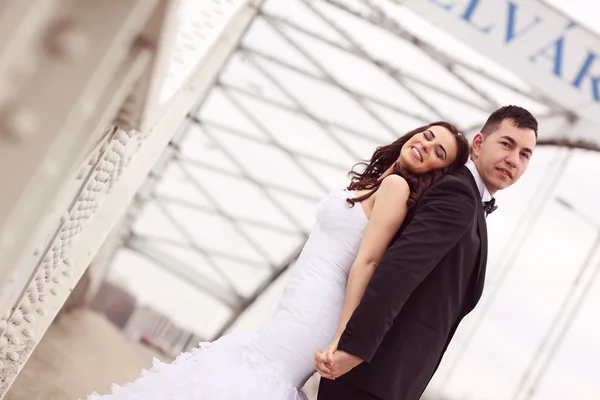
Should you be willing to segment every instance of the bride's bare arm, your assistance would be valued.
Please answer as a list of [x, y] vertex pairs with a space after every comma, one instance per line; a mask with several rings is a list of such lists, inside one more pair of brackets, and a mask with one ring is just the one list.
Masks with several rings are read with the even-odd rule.
[[[356, 258], [349, 273], [344, 306], [340, 318], [336, 335], [327, 349], [330, 357], [337, 348], [337, 344], [346, 327], [347, 323], [363, 297], [366, 287], [383, 255], [405, 218], [407, 211], [406, 203], [410, 193], [408, 183], [399, 175], [388, 175], [382, 182], [375, 195], [373, 208]], [[362, 206], [356, 203], [355, 207]]]

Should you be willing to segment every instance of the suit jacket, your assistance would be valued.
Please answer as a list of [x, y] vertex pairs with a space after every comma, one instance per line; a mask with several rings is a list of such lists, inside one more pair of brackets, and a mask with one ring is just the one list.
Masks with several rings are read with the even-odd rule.
[[408, 215], [377, 268], [358, 307], [353, 314], [337, 347], [366, 361], [340, 378], [384, 400], [418, 400], [438, 367], [442, 357], [460, 322], [476, 305], [482, 294], [487, 256], [487, 230], [481, 198], [474, 178], [466, 167], [462, 167], [455, 173], [443, 177], [424, 194]]

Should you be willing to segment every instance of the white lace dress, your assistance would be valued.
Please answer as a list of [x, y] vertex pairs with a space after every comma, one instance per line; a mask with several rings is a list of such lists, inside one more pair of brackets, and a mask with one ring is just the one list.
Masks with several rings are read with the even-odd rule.
[[348, 273], [355, 258], [368, 221], [360, 204], [350, 208], [345, 200], [356, 193], [338, 189], [322, 200], [318, 207], [317, 222], [291, 274], [273, 317], [256, 332], [229, 334], [211, 343], [203, 343], [191, 352], [181, 354], [171, 365], [155, 361], [151, 371], [144, 371], [137, 380], [122, 387], [113, 386], [113, 393], [109, 395], [92, 394], [87, 400], [302, 400], [307, 398], [301, 389], [314, 372], [314, 354], [316, 350], [324, 348], [334, 336], [344, 300]]

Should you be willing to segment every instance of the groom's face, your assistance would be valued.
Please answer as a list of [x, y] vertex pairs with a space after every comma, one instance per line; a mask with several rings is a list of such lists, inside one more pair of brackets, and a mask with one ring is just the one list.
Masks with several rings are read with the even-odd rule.
[[511, 120], [504, 119], [496, 130], [486, 136], [480, 133], [474, 137], [472, 157], [483, 180], [492, 195], [518, 181], [527, 168], [536, 143], [536, 138], [534, 130], [527, 128], [521, 128], [514, 126]]

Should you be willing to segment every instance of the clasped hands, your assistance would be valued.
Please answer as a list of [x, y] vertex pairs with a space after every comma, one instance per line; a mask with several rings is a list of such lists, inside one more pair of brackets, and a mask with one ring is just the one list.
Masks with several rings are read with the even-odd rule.
[[358, 357], [343, 351], [337, 349], [339, 339], [335, 339], [323, 350], [317, 350], [315, 354], [315, 368], [320, 375], [325, 378], [334, 380], [340, 376], [345, 374], [363, 362], [363, 360]]

